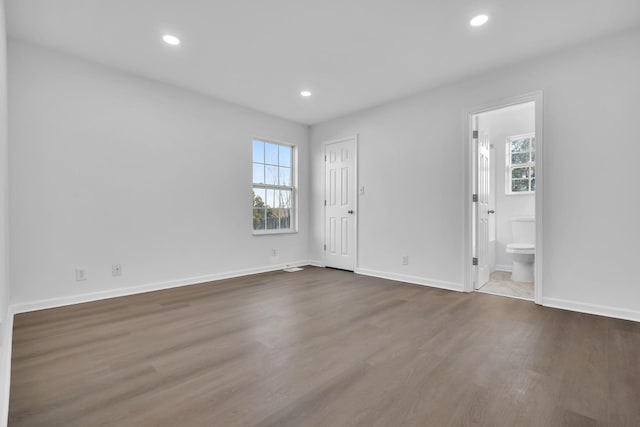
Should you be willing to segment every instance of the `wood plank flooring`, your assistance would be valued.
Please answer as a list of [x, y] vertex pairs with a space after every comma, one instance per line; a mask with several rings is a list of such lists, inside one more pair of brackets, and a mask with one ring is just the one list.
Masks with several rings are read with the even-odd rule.
[[14, 327], [9, 426], [470, 426], [640, 426], [640, 324], [541, 307], [530, 302], [478, 293], [466, 294], [373, 278], [335, 270], [308, 267], [297, 273], [276, 272], [18, 315]]

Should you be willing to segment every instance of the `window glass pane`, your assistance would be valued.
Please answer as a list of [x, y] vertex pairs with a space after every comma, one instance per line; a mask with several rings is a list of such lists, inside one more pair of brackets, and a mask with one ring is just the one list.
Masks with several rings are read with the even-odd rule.
[[266, 195], [266, 190], [264, 189], [258, 188], [254, 188], [253, 191], [253, 207], [264, 207], [265, 203]]
[[291, 210], [289, 209], [280, 209], [279, 212], [280, 228], [283, 229], [291, 228]]
[[279, 170], [279, 185], [290, 186], [291, 186], [291, 168], [285, 167], [280, 167]]
[[279, 190], [275, 190], [274, 193], [274, 202], [272, 206], [272, 207], [277, 208], [281, 207], [282, 199], [281, 191]]
[[278, 168], [275, 166], [266, 166], [265, 169], [265, 183], [271, 185], [278, 185]]
[[529, 191], [529, 180], [527, 179], [513, 179], [511, 189], [512, 187], [512, 192], [518, 192]]
[[535, 160], [535, 154], [537, 153], [533, 152], [531, 154], [531, 161], [534, 162]]
[[260, 164], [253, 163], [253, 183], [264, 183], [264, 165]]
[[528, 178], [529, 168], [515, 168], [513, 169], [512, 170], [512, 178]]
[[266, 229], [271, 230], [275, 229], [279, 229], [280, 221], [279, 223], [279, 218], [277, 214], [278, 209], [271, 208], [267, 208], [266, 211]]
[[265, 163], [275, 165], [279, 164], [278, 163], [278, 145], [269, 143], [265, 143]]
[[530, 174], [529, 176], [533, 178], [535, 178], [535, 167], [531, 167], [533, 168], [530, 168]]
[[266, 213], [264, 208], [254, 208], [253, 211], [253, 229], [256, 230], [261, 230], [265, 229], [266, 224], [265, 223]]
[[292, 197], [292, 192], [288, 190], [280, 190], [279, 192], [278, 199], [278, 203], [275, 207], [285, 208], [289, 208], [291, 207]]
[[253, 142], [253, 162], [264, 163], [264, 142], [255, 140]]
[[517, 154], [512, 154], [512, 164], [521, 164], [529, 162], [529, 153], [515, 153]]
[[531, 140], [531, 150], [534, 151], [535, 151], [536, 145], [536, 141], [535, 137], [532, 137]]
[[292, 153], [291, 147], [280, 145], [279, 148], [279, 164], [280, 166], [291, 167], [291, 163]]
[[511, 151], [515, 153], [516, 152], [525, 152], [529, 151], [529, 139], [519, 139], [511, 142]]
[[268, 207], [274, 207], [275, 205], [274, 206], [275, 195], [278, 190], [268, 189], [264, 191], [266, 191], [265, 206]]
[[531, 191], [535, 191], [536, 189], [536, 180], [534, 177], [531, 181]]

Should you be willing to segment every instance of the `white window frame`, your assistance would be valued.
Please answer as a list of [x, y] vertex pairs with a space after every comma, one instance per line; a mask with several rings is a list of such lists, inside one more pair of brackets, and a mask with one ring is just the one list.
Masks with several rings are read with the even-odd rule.
[[[506, 161], [505, 172], [505, 195], [531, 195], [535, 194], [535, 190], [531, 190], [531, 183], [532, 177], [529, 175], [529, 191], [512, 191], [512, 170], [517, 168], [530, 167], [536, 168], [536, 161], [530, 161], [526, 163], [512, 165], [512, 158], [511, 143], [516, 140], [523, 139], [535, 139], [535, 133], [527, 133], [529, 134], [516, 135], [507, 137], [507, 140], [505, 146], [505, 157]], [[535, 153], [537, 150], [531, 149], [531, 144], [528, 153]]]
[[[253, 196], [252, 196], [251, 215], [251, 228], [253, 235], [257, 236], [262, 235], [289, 234], [298, 232], [297, 224], [298, 215], [297, 196], [298, 178], [297, 167], [298, 161], [297, 146], [290, 143], [262, 137], [254, 137], [251, 141], [251, 169], [252, 195], [254, 195], [254, 189], [258, 188], [268, 190], [268, 189], [279, 190], [287, 190], [291, 191], [291, 198], [290, 227], [285, 229], [257, 230], [253, 228]], [[253, 183], [253, 165], [260, 162], [253, 162], [253, 141], [257, 141], [291, 148], [291, 186], [267, 184], [259, 184]], [[264, 163], [265, 167], [272, 164], [266, 163], [266, 158]]]

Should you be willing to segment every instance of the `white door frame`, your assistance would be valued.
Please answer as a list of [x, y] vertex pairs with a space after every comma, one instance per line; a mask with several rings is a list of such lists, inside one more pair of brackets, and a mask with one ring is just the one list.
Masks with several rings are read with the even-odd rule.
[[534, 300], [536, 304], [543, 304], [543, 225], [544, 151], [543, 102], [543, 91], [536, 91], [530, 93], [498, 100], [467, 109], [464, 113], [464, 169], [465, 173], [464, 202], [464, 257], [463, 261], [464, 275], [464, 292], [474, 292], [473, 280], [476, 275], [476, 267], [472, 266], [473, 249], [472, 244], [472, 235], [474, 216], [472, 210], [473, 177], [472, 173], [473, 167], [472, 132], [472, 119], [474, 115], [489, 111], [527, 102], [535, 102], [536, 169], [535, 213], [536, 239]]
[[[358, 134], [352, 135], [323, 142], [323, 157], [326, 152], [327, 145], [353, 140], [355, 149], [354, 169], [355, 201], [354, 230], [355, 234], [354, 243], [354, 264], [353, 269], [354, 273], [357, 273], [358, 263], [358, 250], [359, 232], [358, 228], [359, 208], [359, 192], [358, 169], [358, 141], [359, 143]], [[327, 240], [326, 213], [326, 207], [323, 202], [322, 206], [323, 212], [323, 245], [326, 245]], [[326, 200], [326, 164], [323, 158], [323, 200]], [[323, 266], [326, 266], [326, 249], [322, 251], [322, 262]]]

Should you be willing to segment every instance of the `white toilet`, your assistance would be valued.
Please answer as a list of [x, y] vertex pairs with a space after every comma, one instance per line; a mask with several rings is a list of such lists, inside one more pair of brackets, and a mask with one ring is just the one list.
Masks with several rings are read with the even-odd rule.
[[511, 220], [513, 243], [507, 245], [506, 252], [512, 255], [513, 260], [512, 271], [512, 280], [520, 282], [534, 282], [535, 241], [535, 218], [529, 217], [515, 218]]

